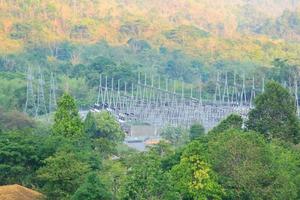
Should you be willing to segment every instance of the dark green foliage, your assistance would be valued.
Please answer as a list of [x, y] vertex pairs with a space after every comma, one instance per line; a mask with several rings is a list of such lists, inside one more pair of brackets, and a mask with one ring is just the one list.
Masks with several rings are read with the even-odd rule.
[[16, 184], [29, 185], [33, 182], [35, 176], [34, 174], [37, 169], [42, 166], [41, 159], [42, 159], [39, 154], [39, 150], [41, 147], [43, 138], [28, 133], [8, 132], [0, 133], [0, 185], [12, 184]]
[[249, 112], [249, 120], [247, 121], [247, 125], [248, 129], [256, 131], [265, 135], [268, 139], [275, 138], [279, 138], [291, 142], [295, 143], [299, 143], [300, 139], [300, 126], [298, 117], [296, 115], [296, 110], [295, 103], [293, 98], [286, 89], [285, 89], [279, 84], [275, 82], [269, 82], [266, 86], [265, 92], [256, 98], [255, 103], [255, 108]]
[[[296, 163], [299, 163], [299, 156], [288, 147], [283, 147], [277, 143], [267, 143], [261, 135], [253, 132], [247, 132], [231, 129], [222, 133], [214, 134], [206, 136], [200, 140], [196, 140], [187, 146], [182, 157], [187, 157], [200, 156], [199, 159], [208, 163], [216, 174], [219, 182], [225, 190], [226, 195], [223, 199], [297, 199], [297, 180], [296, 175], [300, 170]], [[285, 157], [288, 161], [281, 160]], [[283, 184], [288, 183], [288, 186]]]
[[211, 152], [209, 157], [210, 157], [213, 168], [220, 176], [220, 180], [227, 191], [228, 197], [235, 199], [256, 199], [268, 194], [262, 194], [265, 189], [270, 186], [271, 177], [269, 175], [269, 167], [271, 167], [271, 163], [268, 156], [266, 145], [262, 137], [253, 133], [244, 133], [236, 131], [229, 131], [211, 140], [208, 144]]
[[281, 141], [274, 141], [270, 146], [270, 151], [272, 155], [271, 158], [273, 162], [273, 169], [271, 171], [276, 179], [270, 192], [272, 194], [278, 199], [299, 199], [300, 195], [300, 169], [299, 165], [300, 159], [300, 154], [299, 150], [295, 150], [292, 146], [286, 145]]
[[114, 62], [110, 59], [105, 57], [98, 57], [96, 58], [95, 58], [89, 67], [90, 68], [98, 72], [99, 73], [100, 73], [104, 72], [110, 68], [112, 68], [116, 66], [116, 63]]
[[93, 113], [89, 112], [86, 117], [86, 118], [84, 122], [84, 130], [87, 135], [87, 136], [92, 137], [96, 135], [97, 130], [95, 117], [94, 117]]
[[238, 130], [242, 129], [243, 121], [242, 117], [238, 115], [234, 114], [232, 114], [227, 117], [227, 118], [220, 122], [217, 126], [212, 129], [209, 133], [221, 133], [225, 131], [230, 129], [234, 129]]
[[[57, 59], [61, 60], [62, 61], [69, 61], [71, 58], [71, 56], [73, 52], [74, 46], [70, 43], [65, 41], [61, 43], [57, 46], [56, 55]], [[64, 70], [68, 70], [67, 68]]]
[[142, 40], [138, 40], [131, 38], [133, 39], [129, 39], [127, 43], [131, 49], [135, 52], [139, 52], [144, 51], [151, 48], [151, 47], [148, 43], [147, 41]]
[[[172, 145], [164, 142], [154, 146], [144, 153], [137, 153], [130, 151], [122, 151], [115, 147], [120, 142], [118, 125], [114, 118], [108, 113], [99, 113], [96, 122], [97, 133], [90, 138], [83, 138], [79, 141], [67, 138], [62, 134], [48, 136], [40, 132], [39, 135], [12, 132], [8, 133], [0, 133], [0, 184], [6, 184], [17, 183], [40, 190], [49, 199], [146, 199], [225, 199], [260, 199], [264, 200], [273, 199], [299, 199], [299, 188], [300, 184], [299, 151], [290, 143], [285, 143], [280, 140], [274, 140], [267, 142], [261, 134], [241, 130], [241, 117], [234, 115], [230, 116], [215, 129], [217, 134], [202, 135], [187, 145], [175, 150]], [[116, 160], [109, 158], [112, 153], [119, 156]], [[104, 158], [102, 167], [99, 157]], [[35, 129], [36, 133], [44, 129]]]
[[167, 74], [171, 77], [178, 77], [183, 75], [184, 71], [184, 69], [174, 61], [172, 60], [171, 60], [166, 63], [165, 72]]
[[[284, 198], [293, 199], [297, 198], [295, 182], [291, 176], [287, 175], [291, 169], [283, 167], [281, 161], [277, 160], [284, 156], [291, 156], [283, 149], [277, 152], [269, 149], [274, 145], [265, 142], [264, 139], [257, 134], [253, 133], [246, 133], [235, 131], [229, 131], [212, 140], [208, 145], [211, 147], [211, 157], [214, 168], [220, 175], [224, 186], [225, 184], [228, 189], [228, 196], [235, 196], [235, 198], [250, 199], [280, 199]], [[300, 170], [294, 164], [298, 162], [294, 153], [292, 160], [290, 160], [289, 164], [293, 170]], [[285, 182], [290, 183], [290, 191], [286, 190]], [[282, 193], [277, 193], [274, 191], [281, 191]], [[295, 173], [291, 171], [292, 174]]]
[[29, 36], [30, 32], [32, 28], [30, 25], [31, 24], [25, 24], [18, 23], [14, 24], [11, 31], [10, 36], [13, 39], [27, 39]]
[[159, 53], [165, 55], [168, 51], [168, 49], [164, 46], [160, 46], [159, 49]]
[[32, 133], [28, 131], [24, 132], [4, 132], [0, 134], [0, 180], [1, 184], [13, 184], [17, 183], [26, 186], [32, 187], [33, 185], [37, 186], [38, 184], [36, 180], [36, 170], [37, 170], [44, 165], [43, 160], [52, 155], [59, 149], [65, 148], [71, 145], [69, 141], [62, 137], [50, 137], [42, 132], [38, 132], [43, 129], [37, 129]]
[[[24, 84], [24, 80], [25, 78], [23, 74], [14, 72], [3, 72], [2, 73], [0, 69], [0, 104], [2, 108], [6, 111], [11, 111], [16, 109], [19, 111], [23, 111], [26, 99], [26, 89]], [[6, 71], [7, 69], [2, 70]], [[15, 69], [10, 69], [13, 70]]]
[[88, 174], [83, 184], [80, 186], [72, 197], [71, 199], [74, 200], [100, 200], [111, 199], [111, 195], [106, 187], [102, 182], [100, 179], [100, 178], [97, 173], [93, 172], [89, 174]]
[[[75, 71], [72, 73], [80, 75], [79, 73], [82, 73], [86, 78], [88, 85], [94, 87], [99, 85], [99, 73], [103, 74], [102, 75], [102, 83], [104, 86], [105, 82], [105, 76], [107, 75], [110, 79], [113, 78], [116, 80], [125, 80], [129, 83], [135, 80], [136, 80], [136, 75], [133, 71], [135, 67], [134, 66], [127, 63], [122, 63], [121, 65], [117, 65], [115, 61], [110, 58], [109, 58], [101, 56], [93, 59], [92, 61], [87, 67], [85, 66], [79, 71]], [[120, 89], [124, 89], [124, 85], [122, 84]], [[110, 81], [108, 81], [108, 84], [110, 84]]]
[[201, 38], [205, 38], [210, 36], [210, 33], [198, 28], [194, 26], [187, 26], [181, 25], [183, 26], [180, 26], [175, 29], [165, 32], [164, 34], [166, 38], [178, 43], [182, 43], [185, 41], [182, 41], [182, 34], [187, 35], [192, 38], [194, 39]]
[[190, 140], [194, 140], [197, 139], [205, 134], [205, 130], [203, 126], [201, 124], [197, 123], [193, 124], [190, 128], [190, 136], [189, 134]]
[[95, 138], [91, 140], [92, 148], [97, 152], [103, 157], [107, 158], [109, 156], [117, 153], [117, 148], [116, 150], [117, 145], [118, 144], [106, 138]]
[[50, 199], [68, 199], [77, 189], [82, 183], [86, 174], [92, 170], [97, 171], [100, 169], [101, 163], [99, 156], [91, 149], [90, 142], [86, 141], [82, 138], [80, 142], [72, 140], [61, 135], [48, 135], [42, 132], [45, 129], [37, 128], [32, 133], [20, 132], [6, 132], [0, 133], [0, 185], [13, 184], [20, 184], [29, 187], [39, 188]]
[[179, 163], [182, 155], [182, 153], [184, 149], [184, 147], [179, 148], [175, 149], [175, 152], [169, 153], [168, 156], [163, 157], [162, 159], [162, 163], [161, 165], [163, 170], [166, 171], [170, 170], [173, 166]]
[[[196, 80], [197, 80], [198, 76], [197, 78], [196, 74], [200, 74], [200, 69], [196, 69], [192, 67], [191, 65], [193, 64], [191, 63], [186, 63], [186, 61], [184, 60], [179, 59], [178, 57], [180, 57], [180, 52], [173, 52], [172, 58], [170, 60], [169, 59], [165, 65], [164, 72], [170, 77], [174, 79], [181, 79], [185, 81], [186, 82], [191, 83]], [[182, 67], [186, 65], [187, 65], [191, 66], [191, 67]]]
[[164, 158], [168, 156], [172, 153], [173, 153], [173, 149], [171, 145], [167, 142], [162, 140], [163, 141], [161, 141], [157, 144], [153, 146], [150, 146], [149, 149], [152, 153], [161, 157], [162, 158]]
[[290, 78], [294, 78], [294, 75], [295, 77], [297, 71], [296, 66], [293, 66], [288, 63], [288, 60], [277, 58], [272, 62], [273, 66], [273, 67], [269, 72], [268, 76], [272, 79], [277, 81], [278, 82], [282, 83], [286, 82], [287, 83], [293, 80]]
[[83, 181], [85, 174], [91, 170], [89, 164], [85, 162], [85, 158], [77, 152], [61, 150], [49, 157], [44, 161], [46, 165], [39, 169], [37, 173], [40, 181], [43, 186], [42, 189], [49, 199], [69, 199], [74, 192], [76, 191]]
[[84, 124], [84, 127], [87, 134], [90, 137], [91, 141], [92, 148], [101, 155], [101, 156], [106, 157], [115, 153], [116, 153], [116, 146], [124, 140], [125, 134], [121, 128], [119, 123], [116, 120], [110, 113], [106, 112], [103, 112], [99, 113], [90, 113], [88, 114]]
[[79, 116], [78, 111], [76, 107], [74, 99], [68, 94], [64, 94], [59, 101], [57, 110], [55, 114], [53, 129], [53, 134], [56, 135], [62, 135], [67, 138], [77, 138], [82, 136], [83, 134], [83, 125]]
[[116, 120], [109, 112], [103, 112], [99, 113], [96, 113], [95, 115], [97, 131], [96, 134], [92, 137], [96, 138], [100, 137], [101, 138], [105, 138], [113, 142], [121, 142], [124, 140], [125, 134], [122, 130], [119, 123]]
[[142, 200], [153, 199], [174, 199], [175, 194], [171, 191], [170, 184], [169, 176], [163, 172], [161, 168], [161, 164], [160, 157], [155, 153], [151, 151], [150, 153], [142, 153], [138, 155], [135, 159], [134, 163], [132, 163], [131, 168], [128, 172], [125, 182], [123, 190], [123, 195], [122, 199], [138, 199]]
[[101, 182], [105, 183], [106, 189], [107, 187], [107, 193], [111, 193], [113, 197], [111, 198], [114, 199], [121, 199], [121, 189], [124, 183], [124, 181], [126, 177], [127, 170], [124, 165], [122, 161], [111, 160], [107, 160], [103, 163], [103, 167], [100, 172]]

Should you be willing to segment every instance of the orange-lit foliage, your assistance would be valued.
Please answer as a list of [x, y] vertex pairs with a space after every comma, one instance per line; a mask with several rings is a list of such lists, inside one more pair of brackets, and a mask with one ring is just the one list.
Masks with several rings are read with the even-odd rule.
[[[46, 1], [38, 0], [0, 0], [0, 35], [1, 43], [0, 52], [5, 53], [20, 50], [28, 43], [55, 43], [67, 40], [85, 43], [92, 43], [104, 39], [113, 45], [126, 44], [130, 38], [146, 40], [153, 46], [163, 45], [170, 48], [183, 50], [189, 54], [195, 56], [203, 55], [211, 59], [249, 60], [266, 63], [278, 56], [296, 60], [299, 56], [299, 44], [292, 44], [280, 39], [275, 39], [262, 33], [258, 35], [252, 31], [240, 31], [241, 25], [245, 25], [249, 28], [252, 22], [250, 16], [245, 15], [244, 10], [250, 8], [257, 12], [257, 16], [262, 16], [262, 20], [266, 19], [275, 20], [280, 16], [285, 9], [296, 9], [300, 4], [290, 0], [277, 1], [273, 0], [247, 2], [240, 0], [170, 0], [166, 1], [156, 0], [124, 0], [120, 1], [114, 0], [107, 1], [73, 0], [50, 0]], [[25, 37], [17, 39], [11, 37], [12, 31], [16, 24], [27, 24], [29, 29]], [[289, 36], [293, 39], [300, 38], [300, 35], [292, 31], [285, 35], [285, 39]], [[209, 33], [207, 37], [197, 33], [197, 30]], [[171, 38], [165, 37], [168, 32], [172, 34]]]

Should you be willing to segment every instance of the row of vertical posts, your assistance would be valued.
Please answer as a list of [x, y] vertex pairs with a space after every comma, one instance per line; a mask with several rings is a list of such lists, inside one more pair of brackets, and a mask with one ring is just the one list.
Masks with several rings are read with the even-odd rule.
[[[138, 121], [146, 120], [153, 121], [158, 124], [163, 124], [171, 122], [178, 123], [185, 122], [189, 124], [200, 117], [206, 115], [202, 112], [207, 112], [207, 116], [217, 115], [217, 119], [212, 121], [217, 121], [218, 119], [231, 112], [245, 112], [254, 106], [254, 100], [257, 94], [264, 91], [265, 80], [262, 77], [261, 84], [261, 89], [256, 88], [256, 80], [252, 76], [252, 83], [251, 87], [246, 87], [246, 82], [245, 75], [242, 75], [242, 79], [238, 85], [237, 76], [234, 72], [233, 79], [233, 84], [229, 85], [228, 73], [225, 73], [222, 79], [220, 73], [217, 73], [215, 84], [215, 90], [213, 95], [213, 99], [203, 99], [202, 82], [198, 91], [194, 90], [193, 84], [190, 87], [190, 95], [186, 95], [186, 83], [168, 79], [164, 79], [165, 87], [162, 87], [162, 80], [160, 76], [155, 79], [153, 75], [148, 77], [146, 73], [142, 82], [141, 77], [141, 73], [139, 73], [137, 82], [127, 83], [100, 75], [100, 82], [98, 91], [97, 104], [103, 109], [104, 107], [113, 110], [118, 110], [119, 114], [123, 111], [130, 120], [134, 119]], [[49, 99], [49, 107], [46, 106], [45, 95], [45, 83], [43, 74], [39, 68], [38, 78], [35, 82], [31, 68], [28, 68], [27, 75], [27, 90], [25, 107], [24, 111], [32, 116], [36, 116], [49, 113], [54, 111], [56, 107], [56, 81], [52, 72], [50, 76]], [[295, 77], [293, 87], [291, 83], [288, 87], [290, 91], [294, 95], [297, 109], [297, 113], [299, 117], [298, 81]], [[181, 85], [181, 92], [178, 92], [178, 85]], [[170, 87], [173, 81], [173, 91]]]
[[26, 100], [24, 110], [24, 112], [31, 116], [36, 117], [37, 117], [41, 115], [47, 115], [47, 114], [52, 112], [56, 109], [57, 105], [56, 98], [56, 93], [57, 89], [56, 86], [56, 82], [53, 73], [50, 74], [50, 79], [49, 84], [50, 82], [49, 93], [49, 97], [48, 108], [47, 106], [45, 94], [45, 83], [44, 76], [40, 68], [39, 67], [38, 73], [38, 77], [35, 81], [32, 69], [29, 67], [27, 71], [27, 81]]
[[[108, 83], [109, 77], [105, 77], [105, 83], [103, 86], [103, 78], [101, 74], [97, 101], [97, 105], [102, 109], [108, 109], [117, 115], [121, 114], [127, 116], [127, 120], [131, 121], [134, 120], [147, 122], [158, 126], [162, 126], [167, 124], [178, 125], [184, 124], [188, 126], [195, 121], [206, 121], [208, 127], [212, 126], [225, 116], [233, 112], [238, 112], [235, 105], [230, 103], [230, 97], [228, 86], [228, 81], [226, 76], [224, 92], [222, 99], [224, 103], [217, 102], [217, 92], [219, 93], [219, 97], [221, 97], [221, 89], [219, 81], [216, 82], [215, 102], [206, 101], [203, 104], [202, 95], [202, 90], [201, 86], [198, 92], [199, 96], [198, 98], [194, 98], [195, 93], [192, 86], [190, 89], [190, 95], [188, 98], [185, 94], [185, 84], [181, 82], [181, 94], [176, 93], [176, 82], [173, 80], [173, 91], [170, 91], [169, 86], [169, 80], [165, 79], [165, 88], [161, 88], [161, 78], [158, 76], [157, 83], [158, 87], [154, 87], [154, 77], [151, 77], [151, 84], [148, 86], [147, 79], [147, 75], [144, 76], [144, 83], [142, 83], [140, 74], [139, 74], [137, 84], [131, 83], [131, 94], [127, 95], [127, 82], [124, 83], [124, 90], [120, 92], [120, 80], [118, 80], [117, 88], [114, 85], [114, 78], [111, 79], [110, 83]], [[241, 97], [245, 97], [245, 90], [243, 90]], [[255, 90], [251, 94], [253, 99], [255, 96]], [[233, 94], [231, 97], [232, 102], [235, 98]], [[226, 97], [228, 103], [224, 104]], [[238, 96], [236, 92], [236, 101]], [[238, 90], [236, 86], [234, 90]]]
[[[236, 74], [234, 74], [232, 87], [229, 85], [228, 76], [226, 72], [224, 82], [221, 82], [219, 73], [217, 76], [213, 100], [203, 100], [201, 86], [198, 92], [198, 98], [194, 98], [196, 93], [192, 86], [190, 89], [190, 97], [185, 94], [185, 83], [181, 82], [181, 93], [177, 93], [176, 82], [173, 80], [173, 92], [169, 87], [171, 81], [165, 78], [165, 89], [161, 85], [161, 77], [158, 77], [156, 87], [154, 84], [155, 80], [153, 76], [147, 79], [147, 75], [144, 76], [144, 82], [141, 81], [141, 75], [139, 72], [137, 83], [131, 83], [131, 94], [127, 95], [127, 83], [124, 83], [124, 91], [120, 91], [120, 79], [115, 90], [114, 79], [112, 78], [109, 87], [108, 76], [105, 77], [105, 84], [103, 87], [102, 80], [103, 78], [100, 74], [100, 83], [97, 104], [106, 105], [106, 107], [117, 114], [124, 113], [129, 121], [135, 120], [142, 122], [146, 122], [160, 126], [168, 124], [179, 125], [189, 125], [195, 121], [207, 121], [207, 127], [211, 127], [221, 119], [233, 112], [238, 113], [242, 115], [246, 115], [250, 108], [253, 108], [256, 95], [264, 91], [264, 77], [261, 81], [261, 89], [256, 89], [255, 80], [253, 76], [251, 87], [246, 87], [245, 75], [243, 75], [241, 84], [237, 84]], [[295, 98], [298, 103], [298, 97], [297, 93], [298, 89], [297, 82], [295, 82]], [[297, 103], [297, 113], [299, 114], [299, 107]], [[148, 79], [151, 79], [151, 84], [148, 84]]]

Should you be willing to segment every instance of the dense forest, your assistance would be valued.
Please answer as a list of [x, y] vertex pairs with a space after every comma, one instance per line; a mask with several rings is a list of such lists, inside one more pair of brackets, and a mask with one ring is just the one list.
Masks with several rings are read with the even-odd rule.
[[255, 103], [256, 107], [249, 114], [248, 120], [244, 121], [240, 116], [233, 114], [226, 118], [217, 126], [206, 133], [201, 124], [196, 123], [188, 129], [177, 127], [167, 127], [163, 130], [161, 135], [164, 139], [159, 144], [149, 147], [148, 151], [138, 152], [128, 147], [122, 143], [125, 135], [119, 124], [111, 114], [105, 111], [98, 113], [89, 113], [84, 122], [80, 119], [74, 99], [69, 94], [65, 94], [60, 98], [54, 118], [54, 123], [50, 125], [34, 121], [22, 114], [15, 112], [1, 112], [0, 119], [1, 128], [0, 135], [0, 184], [4, 185], [18, 183], [42, 192], [49, 199], [85, 199], [89, 200], [110, 199], [295, 199], [299, 199], [300, 191], [300, 154], [299, 150], [300, 132], [300, 121], [296, 114], [294, 99], [286, 89], [276, 82], [268, 82], [265, 92], [257, 97]]
[[[19, 184], [42, 193], [45, 199], [60, 200], [115, 200], [119, 199], [154, 200], [205, 200], [232, 199], [254, 200], [285, 199], [296, 200], [300, 198], [300, 121], [293, 92], [289, 86], [298, 84], [300, 56], [300, 3], [296, 0], [214, 0], [108, 0], [0, 0], [0, 185]], [[88, 109], [96, 102], [100, 75], [136, 84], [139, 73], [161, 78], [160, 84], [166, 84], [166, 79], [175, 81], [174, 90], [190, 93], [190, 88], [202, 89], [204, 98], [213, 98], [217, 73], [224, 73], [231, 84], [237, 79], [241, 84], [242, 76], [246, 76], [247, 88], [252, 84], [261, 89], [261, 79], [265, 80], [264, 90], [257, 92], [254, 105], [247, 117], [231, 114], [211, 130], [205, 130], [200, 121], [188, 127], [165, 126], [160, 133], [161, 141], [157, 144], [148, 146], [146, 150], [141, 152], [127, 146], [124, 142], [126, 135], [119, 122], [110, 112], [89, 112], [85, 118], [80, 117], [79, 110]], [[33, 92], [35, 96], [43, 84], [47, 105], [51, 98], [51, 80], [56, 82], [57, 107], [48, 119], [36, 118], [23, 112], [28, 94], [28, 72], [32, 72]], [[45, 82], [38, 82], [42, 73]], [[45, 114], [52, 109], [47, 107]]]

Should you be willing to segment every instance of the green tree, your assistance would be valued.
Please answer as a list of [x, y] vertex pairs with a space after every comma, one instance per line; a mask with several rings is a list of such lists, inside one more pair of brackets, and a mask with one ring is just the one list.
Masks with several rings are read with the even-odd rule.
[[224, 194], [222, 187], [218, 184], [213, 171], [210, 168], [207, 163], [201, 160], [201, 159], [198, 155], [188, 156], [189, 157], [183, 156], [181, 159], [180, 163], [174, 166], [171, 170], [172, 184], [174, 188], [180, 195], [181, 199], [193, 199], [206, 200], [211, 199], [220, 200]]
[[77, 154], [72, 151], [61, 150], [56, 153], [45, 160], [45, 165], [37, 171], [38, 177], [42, 185], [43, 185], [42, 189], [49, 200], [50, 198], [54, 200], [59, 199], [69, 199], [79, 187], [84, 180], [85, 175], [90, 171], [90, 167], [88, 163], [84, 161], [78, 153]]
[[218, 175], [219, 182], [221, 183], [225, 190], [227, 199], [297, 199], [297, 178], [295, 178], [299, 172], [299, 166], [295, 163], [299, 163], [299, 156], [290, 150], [284, 148], [277, 144], [266, 142], [264, 137], [260, 134], [252, 132], [246, 132], [239, 130], [229, 130], [211, 137], [207, 145], [208, 151], [207, 161], [211, 164], [212, 168]]
[[[230, 129], [217, 134], [210, 134], [193, 141], [186, 146], [181, 154], [181, 158], [193, 158], [195, 155], [197, 159], [206, 163], [210, 167], [212, 174], [215, 174], [214, 178], [225, 189], [225, 195], [222, 199], [293, 199], [297, 199], [299, 190], [299, 176], [298, 176], [300, 168], [296, 165], [300, 162], [299, 151], [295, 150], [290, 143], [285, 143], [279, 140], [272, 140], [272, 142], [266, 142], [264, 137], [261, 134], [253, 132], [246, 132], [240, 129], [238, 130]], [[185, 172], [190, 172], [187, 168]], [[173, 176], [178, 178], [178, 175]]]
[[18, 183], [23, 185], [28, 186], [32, 185], [35, 177], [35, 172], [38, 168], [42, 166], [42, 158], [39, 154], [39, 150], [42, 146], [41, 142], [45, 138], [28, 133], [28, 134], [16, 132], [4, 132], [0, 134], [0, 185], [14, 184]]
[[102, 182], [99, 177], [97, 173], [93, 172], [89, 174], [88, 174], [83, 184], [80, 186], [72, 197], [71, 199], [74, 200], [96, 200], [107, 199], [111, 199], [111, 195], [106, 187]]
[[286, 89], [279, 84], [275, 82], [269, 82], [266, 86], [265, 92], [257, 97], [255, 101], [255, 108], [249, 112], [249, 120], [247, 121], [247, 125], [248, 129], [256, 131], [263, 134], [268, 138], [279, 138], [291, 142], [295, 143], [299, 143], [300, 139], [300, 125], [299, 120], [296, 114], [295, 102], [293, 98]]
[[135, 162], [131, 165], [126, 178], [125, 183], [123, 187], [123, 195], [122, 199], [137, 199], [144, 200], [151, 199], [155, 200], [164, 199], [177, 199], [176, 194], [172, 193], [170, 186], [170, 181], [169, 177], [161, 168], [161, 162], [160, 157], [156, 154], [150, 150], [150, 154], [149, 152], [142, 153], [135, 158]]
[[165, 139], [172, 143], [172, 144], [176, 146], [184, 144], [189, 140], [188, 136], [188, 132], [184, 129], [180, 127], [175, 127], [169, 126], [167, 127], [166, 127], [161, 131], [160, 136]]
[[221, 133], [227, 130], [232, 129], [238, 129], [236, 130], [242, 129], [243, 124], [243, 120], [241, 116], [240, 115], [232, 114], [227, 117], [227, 118], [220, 122], [217, 126], [212, 129], [209, 133]]
[[117, 154], [117, 145], [116, 143], [109, 140], [105, 138], [95, 138], [91, 140], [92, 148], [102, 157], [106, 158], [113, 154]]
[[190, 140], [194, 140], [197, 139], [205, 134], [205, 130], [203, 126], [201, 124], [197, 123], [193, 124], [190, 128]]
[[54, 117], [53, 134], [58, 135], [62, 135], [67, 138], [74, 138], [79, 137], [83, 135], [83, 125], [80, 118], [78, 111], [76, 107], [75, 100], [68, 94], [64, 94], [61, 98], [58, 103], [58, 107]]
[[113, 142], [122, 142], [124, 139], [125, 135], [121, 128], [119, 124], [116, 120], [110, 113], [105, 111], [106, 112], [96, 113], [95, 115], [97, 131], [96, 133], [97, 134], [92, 137], [98, 138], [101, 137], [101, 138], [105, 138]]
[[296, 71], [297, 71], [296, 66], [293, 66], [288, 63], [288, 60], [284, 59], [277, 58], [275, 59], [274, 59], [272, 63], [274, 67], [272, 68], [271, 69], [269, 73], [270, 78], [271, 78], [276, 81], [280, 82], [287, 81], [292, 77], [295, 75]]
[[[44, 160], [53, 154], [60, 149], [62, 149], [72, 145], [70, 141], [61, 136], [50, 137], [41, 130], [39, 129], [35, 129], [32, 134], [28, 131], [24, 132], [4, 132], [0, 134], [0, 185], [9, 184], [13, 184], [17, 183], [29, 187], [38, 186], [38, 184], [36, 176], [36, 172], [40, 167], [44, 166]], [[98, 160], [93, 157], [93, 159], [90, 163], [96, 162]], [[95, 164], [92, 166], [96, 166]]]
[[93, 113], [89, 112], [86, 117], [85, 121], [84, 122], [84, 130], [86, 134], [90, 137], [94, 136], [95, 134], [96, 136], [97, 128], [96, 121], [94, 116]]
[[299, 167], [300, 159], [300, 154], [299, 150], [295, 150], [292, 146], [282, 144], [282, 141], [273, 141], [269, 146], [271, 153], [270, 159], [272, 160], [272, 167], [269, 171], [272, 175], [273, 180], [272, 187], [270, 187], [269, 196], [269, 200], [274, 195], [273, 199], [299, 199], [300, 195], [300, 165]]
[[125, 137], [125, 134], [121, 128], [120, 125], [112, 115], [108, 112], [105, 111], [100, 113], [95, 113], [91, 118], [86, 120], [86, 124], [89, 130], [92, 130], [90, 135], [91, 139], [92, 146], [94, 150], [104, 157], [108, 157], [109, 155], [117, 153], [117, 144], [123, 141]]
[[211, 138], [208, 144], [209, 150], [209, 159], [214, 171], [218, 173], [222, 184], [225, 189], [229, 199], [260, 199], [260, 196], [266, 195], [265, 193], [270, 185], [269, 167], [272, 165], [268, 157], [269, 156], [264, 138], [258, 134], [252, 133], [246, 133], [236, 130], [231, 130], [219, 134], [215, 137]]
[[184, 147], [176, 148], [173, 152], [166, 154], [168, 155], [162, 158], [162, 169], [165, 171], [169, 171], [174, 165], [175, 167], [175, 165], [180, 163], [181, 157], [185, 147], [187, 146], [182, 146]]
[[172, 152], [173, 154], [173, 149], [171, 145], [167, 142], [162, 140], [163, 141], [161, 141], [157, 144], [149, 147], [150, 152], [161, 157], [162, 158], [167, 156], [171, 154]]
[[121, 189], [126, 177], [126, 170], [127, 170], [125, 166], [122, 162], [123, 161], [108, 159], [104, 161], [103, 166], [103, 167], [100, 172], [100, 176], [103, 181], [107, 187], [109, 192], [110, 191], [113, 195], [113, 198], [111, 199], [121, 199]]

